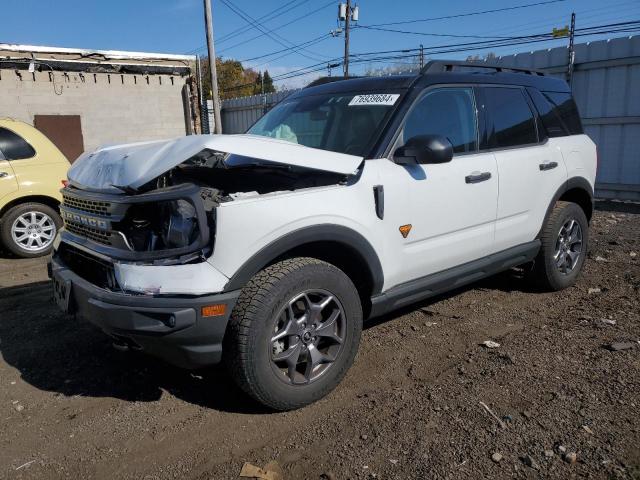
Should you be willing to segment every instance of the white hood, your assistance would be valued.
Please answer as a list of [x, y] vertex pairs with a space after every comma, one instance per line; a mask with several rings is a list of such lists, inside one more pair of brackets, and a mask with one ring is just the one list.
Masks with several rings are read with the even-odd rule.
[[243, 135], [192, 135], [170, 140], [154, 141], [101, 147], [92, 152], [85, 152], [74, 162], [68, 173], [68, 179], [78, 186], [90, 189], [110, 190], [116, 187], [127, 187], [136, 189], [206, 149], [253, 158], [263, 161], [308, 168], [324, 171], [345, 174], [355, 173], [363, 158], [355, 156], [317, 149], [273, 138], [242, 134]]

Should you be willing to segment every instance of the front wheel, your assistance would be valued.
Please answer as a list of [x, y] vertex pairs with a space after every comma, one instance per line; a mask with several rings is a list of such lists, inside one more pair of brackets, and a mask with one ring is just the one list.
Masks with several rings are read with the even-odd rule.
[[62, 225], [62, 221], [58, 213], [52, 207], [39, 203], [30, 202], [14, 206], [5, 213], [0, 224], [0, 238], [4, 246], [15, 255], [24, 258], [38, 257], [47, 254], [51, 251], [56, 234]]
[[232, 377], [241, 388], [256, 400], [276, 410], [290, 410], [309, 404], [327, 395], [341, 380], [353, 362], [358, 348], [362, 325], [362, 309], [357, 290], [349, 278], [335, 266], [313, 258], [292, 258], [272, 265], [255, 275], [243, 289], [232, 314], [224, 342], [223, 357]]
[[535, 285], [544, 290], [557, 291], [568, 287], [574, 284], [583, 266], [587, 254], [589, 226], [585, 213], [579, 205], [571, 202], [559, 201], [555, 205], [544, 226], [541, 237], [541, 249], [535, 260], [531, 276]]

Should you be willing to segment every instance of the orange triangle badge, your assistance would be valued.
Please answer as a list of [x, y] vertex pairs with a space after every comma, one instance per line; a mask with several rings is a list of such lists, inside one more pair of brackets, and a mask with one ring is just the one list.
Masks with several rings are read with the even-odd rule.
[[411, 224], [407, 224], [399, 227], [399, 230], [403, 237], [403, 238], [407, 238], [411, 230], [412, 226]]

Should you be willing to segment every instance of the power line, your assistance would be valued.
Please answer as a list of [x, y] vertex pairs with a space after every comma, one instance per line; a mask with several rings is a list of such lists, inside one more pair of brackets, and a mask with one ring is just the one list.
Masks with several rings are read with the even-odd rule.
[[[547, 34], [539, 34], [526, 37], [514, 37], [514, 41], [500, 41], [491, 43], [487, 42], [472, 42], [427, 48], [425, 48], [425, 53], [432, 55], [447, 53], [454, 53], [468, 51], [473, 51], [519, 45], [543, 42], [555, 40], [561, 40], [552, 38], [546, 37]], [[634, 31], [640, 30], [640, 21], [630, 21], [604, 25], [580, 29], [576, 29], [576, 36], [590, 36], [604, 34]], [[407, 54], [403, 52], [420, 50], [418, 49], [406, 49], [402, 50], [381, 52], [368, 52], [353, 55], [361, 57], [351, 61], [355, 63], [380, 62], [382, 61], [397, 60], [408, 58], [417, 58], [416, 54]], [[397, 55], [373, 56], [382, 53], [393, 53], [395, 52], [402, 53]]]
[[[293, 54], [297, 52], [293, 51], [289, 51], [285, 53], [276, 57], [270, 58], [270, 59], [266, 61], [253, 66], [252, 68], [258, 68], [264, 65], [268, 64], [285, 57]], [[315, 42], [308, 46], [315, 45], [331, 38], [334, 38], [329, 34], [319, 39]], [[325, 58], [330, 59], [330, 56]]]
[[[290, 1], [266, 14], [257, 18], [257, 21], [264, 23], [279, 17], [292, 10], [301, 6], [310, 1], [311, 0], [304, 0], [300, 1], [296, 0], [290, 0]], [[218, 43], [222, 43], [230, 39], [252, 30], [252, 26], [248, 26], [240, 27], [225, 35], [218, 40]], [[289, 7], [291, 4], [297, 4], [290, 8]]]
[[[293, 43], [287, 40], [278, 34], [267, 28], [262, 25], [245, 12], [235, 5], [229, 0], [220, 0], [222, 3], [248, 23], [260, 31], [279, 44], [286, 48], [293, 48]], [[318, 60], [318, 58], [314, 58], [305, 54], [300, 50], [306, 50], [303, 48], [299, 49], [296, 49], [298, 54], [313, 60]]]
[[[524, 30], [532, 28], [536, 29], [540, 29], [554, 26], [558, 26], [558, 21], [559, 15], [557, 14], [552, 17], [548, 17], [534, 22], [529, 22], [522, 24], [511, 25], [505, 28], [491, 29], [490, 33], [508, 34], [512, 32], [522, 32]], [[602, 16], [607, 14], [603, 13], [591, 14], [593, 12], [626, 6], [633, 3], [636, 7], [640, 7], [640, 3], [636, 0], [629, 0], [631, 1], [609, 4], [607, 6], [598, 8], [581, 10], [574, 10], [580, 20], [580, 24], [584, 25], [583, 20], [596, 17], [602, 20]], [[618, 8], [617, 13], [622, 12]], [[628, 14], [627, 16], [623, 18], [629, 18]], [[617, 18], [610, 20], [619, 20]], [[570, 10], [567, 14], [571, 14]]]
[[508, 11], [557, 3], [564, 2], [568, 0], [549, 0], [538, 2], [515, 6], [479, 11], [436, 17], [426, 18], [384, 23], [370, 25], [370, 27], [386, 26], [416, 23], [427, 22], [471, 16]]
[[[335, 0], [331, 0], [331, 1], [318, 8], [293, 19], [286, 23], [280, 25], [271, 29], [272, 32], [279, 30], [283, 28], [308, 17], [324, 9], [328, 6], [333, 4]], [[235, 44], [223, 49], [223, 53], [224, 52], [245, 44], [262, 37], [266, 35], [264, 33], [260, 33], [260, 34]], [[314, 52], [313, 53], [318, 56], [324, 56]]]
[[[491, 43], [475, 42], [471, 42], [464, 44], [454, 44], [447, 46], [440, 45], [434, 47], [430, 47], [426, 53], [430, 55], [439, 55], [443, 54], [489, 50], [493, 51], [499, 49], [520, 45], [560, 40], [559, 38], [545, 38], [541, 36], [545, 34], [538, 34], [543, 38], [534, 38], [537, 36], [532, 34], [531, 39], [516, 40], [509, 42], [504, 41]], [[576, 37], [585, 37], [597, 35], [640, 31], [640, 21], [628, 21], [594, 26], [580, 29], [576, 29]], [[392, 55], [372, 57], [370, 56], [354, 60], [353, 63], [375, 63], [395, 61], [410, 58], [417, 60], [417, 54], [406, 54], [404, 55]], [[371, 52], [363, 55], [374, 55], [378, 52]]]
[[[391, 31], [401, 33], [410, 33], [418, 35], [422, 35], [444, 37], [467, 38], [483, 38], [493, 40], [497, 40], [502, 39], [507, 40], [511, 40], [515, 38], [529, 38], [529, 36], [525, 37], [486, 36], [472, 35], [443, 34], [415, 32], [405, 32], [394, 30], [361, 25], [359, 25], [353, 28], [363, 28], [375, 30]], [[291, 50], [291, 46], [283, 49], [272, 52], [262, 55], [246, 59], [239, 61], [244, 62], [256, 60], [287, 51]], [[321, 36], [301, 43], [295, 46], [296, 47], [310, 46], [312, 44], [326, 38], [327, 38], [326, 34]], [[270, 61], [276, 60], [275, 58]]]
[[[296, 45], [292, 47], [289, 47], [258, 56], [245, 59], [238, 61], [243, 62], [247, 62], [264, 58], [281, 53], [286, 51], [290, 51], [293, 47], [297, 48], [309, 46], [316, 43], [321, 39], [325, 39], [330, 37], [330, 34], [327, 33], [313, 39]], [[294, 51], [290, 53], [295, 53]]]
[[[486, 46], [490, 48], [493, 46], [511, 45], [531, 43], [542, 41], [554, 40], [553, 33], [540, 33], [530, 35], [507, 37], [503, 37], [496, 40], [488, 40], [473, 42], [440, 45], [429, 47], [424, 50], [442, 48], [477, 46], [475, 47]], [[594, 28], [603, 28], [614, 27], [615, 30], [603, 32], [601, 33], [617, 33], [629, 30], [621, 30], [622, 27], [633, 25], [637, 25], [638, 21], [631, 21], [627, 22], [621, 22], [595, 26], [591, 27], [576, 29], [576, 32], [586, 32]], [[372, 53], [363, 53], [357, 55], [367, 55]]]
[[496, 39], [507, 39], [512, 37], [498, 36], [465, 35], [453, 34], [433, 33], [406, 31], [366, 25], [359, 25], [353, 28], [362, 28], [370, 30], [374, 30], [395, 33], [408, 34], [425, 36], [444, 37], [467, 38], [473, 38]]
[[[483, 50], [552, 41], [562, 39], [553, 37], [546, 33], [541, 33], [527, 36], [515, 37], [494, 41], [470, 42], [429, 47], [424, 48], [425, 54], [435, 55]], [[357, 64], [385, 62], [416, 58], [418, 54], [410, 52], [418, 52], [419, 48], [354, 53], [350, 55], [350, 62]], [[576, 29], [576, 37], [580, 37], [624, 32], [640, 31], [640, 20], [614, 23]], [[298, 77], [321, 71], [327, 67], [327, 63], [321, 62], [271, 77], [275, 81], [279, 81]], [[336, 58], [329, 62], [333, 69], [342, 65], [342, 59]], [[240, 89], [253, 84], [244, 84], [225, 89], [228, 92]]]
[[[311, 0], [290, 0], [290, 1], [279, 7], [259, 17], [258, 20], [264, 22], [270, 21], [310, 1]], [[220, 44], [230, 39], [252, 30], [253, 26], [242, 26], [231, 31], [217, 39], [215, 39], [216, 43]], [[207, 47], [204, 45], [186, 52], [187, 54], [194, 53]], [[294, 7], [288, 8], [291, 4], [297, 3]]]

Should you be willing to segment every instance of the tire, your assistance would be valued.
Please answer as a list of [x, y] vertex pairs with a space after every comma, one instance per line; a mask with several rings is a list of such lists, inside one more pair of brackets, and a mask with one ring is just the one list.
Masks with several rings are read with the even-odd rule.
[[[40, 203], [31, 202], [14, 206], [7, 211], [0, 222], [0, 239], [4, 247], [16, 256], [24, 258], [32, 258], [42, 256], [51, 252], [56, 234], [62, 226], [61, 216], [52, 208]], [[27, 232], [33, 231], [33, 237]]]
[[[581, 271], [587, 254], [589, 226], [585, 213], [580, 206], [572, 202], [558, 201], [554, 207], [543, 228], [541, 236], [541, 248], [534, 262], [534, 266], [530, 274], [530, 278], [535, 286], [544, 291], [556, 291], [564, 289], [574, 284]], [[581, 234], [580, 239], [577, 234]]]
[[[257, 273], [243, 289], [233, 310], [223, 344], [223, 360], [231, 376], [241, 389], [259, 402], [273, 409], [282, 411], [296, 409], [321, 399], [336, 387], [352, 364], [358, 349], [362, 325], [362, 309], [358, 293], [352, 281], [340, 270], [332, 265], [317, 259], [300, 257], [280, 261]], [[316, 365], [311, 359], [334, 360]], [[308, 326], [303, 321], [303, 311], [307, 313]], [[326, 307], [319, 307], [324, 302]]]

